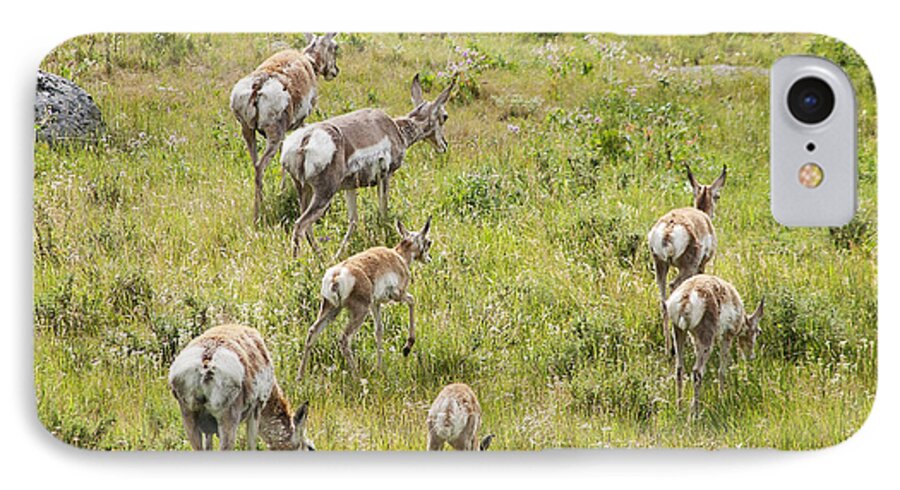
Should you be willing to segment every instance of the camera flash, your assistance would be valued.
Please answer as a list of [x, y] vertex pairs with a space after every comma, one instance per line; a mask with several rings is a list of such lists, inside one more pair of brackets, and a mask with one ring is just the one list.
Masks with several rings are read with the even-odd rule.
[[814, 189], [820, 185], [824, 177], [824, 173], [821, 167], [815, 163], [806, 163], [799, 169], [798, 178], [800, 184], [809, 189]]

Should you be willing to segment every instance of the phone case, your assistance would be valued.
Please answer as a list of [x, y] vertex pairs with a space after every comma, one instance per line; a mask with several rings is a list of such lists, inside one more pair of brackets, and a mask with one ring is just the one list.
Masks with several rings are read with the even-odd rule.
[[[57, 46], [40, 64], [35, 105], [34, 198], [34, 380], [39, 420], [54, 437], [74, 447], [105, 450], [274, 449], [303, 450], [536, 450], [552, 448], [672, 447], [814, 449], [839, 444], [858, 430], [871, 410], [877, 382], [876, 108], [873, 81], [862, 59], [844, 43], [822, 35], [725, 33], [700, 36], [630, 36], [568, 33], [442, 34], [110, 34], [78, 36]], [[813, 54], [840, 64], [853, 82], [858, 110], [858, 211], [850, 224], [837, 228], [788, 228], [774, 221], [769, 206], [769, 68], [779, 57]]]

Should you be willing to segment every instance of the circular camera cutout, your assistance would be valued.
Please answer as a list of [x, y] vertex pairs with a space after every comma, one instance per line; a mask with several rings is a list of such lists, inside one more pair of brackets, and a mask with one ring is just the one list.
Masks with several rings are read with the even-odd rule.
[[805, 77], [795, 82], [788, 91], [788, 108], [795, 119], [807, 124], [817, 124], [828, 118], [833, 111], [835, 102], [834, 92], [828, 84], [820, 78], [812, 77]]

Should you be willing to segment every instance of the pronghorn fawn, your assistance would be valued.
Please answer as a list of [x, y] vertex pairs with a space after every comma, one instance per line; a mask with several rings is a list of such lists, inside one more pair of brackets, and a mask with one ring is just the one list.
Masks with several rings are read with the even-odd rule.
[[478, 442], [477, 435], [481, 422], [481, 408], [474, 392], [468, 385], [461, 383], [454, 383], [443, 388], [429, 409], [426, 421], [428, 433], [427, 449], [431, 451], [442, 450], [445, 443], [457, 450], [487, 450], [494, 436], [488, 435]]
[[407, 341], [402, 351], [404, 356], [408, 355], [415, 341], [414, 297], [407, 291], [411, 281], [410, 269], [413, 259], [427, 264], [430, 260], [429, 251], [432, 241], [429, 236], [431, 220], [430, 216], [420, 232], [409, 232], [399, 220], [396, 227], [402, 239], [393, 249], [385, 247], [374, 247], [355, 255], [328, 269], [324, 274], [321, 290], [321, 305], [317, 320], [309, 329], [297, 379], [303, 378], [313, 344], [324, 328], [333, 321], [341, 310], [345, 308], [349, 311], [349, 320], [340, 342], [340, 349], [353, 376], [359, 378], [351, 348], [352, 339], [370, 311], [374, 320], [378, 368], [382, 369], [382, 353], [383, 327], [380, 308], [383, 303], [394, 301], [406, 303], [409, 310], [409, 328]]
[[254, 451], [258, 433], [270, 449], [285, 450], [314, 450], [313, 444], [304, 437], [309, 405], [305, 403], [292, 415], [290, 406], [276, 380], [270, 355], [259, 332], [252, 328], [240, 325], [227, 324], [213, 327], [194, 339], [180, 352], [171, 365], [168, 380], [169, 386], [180, 407], [184, 425], [191, 447], [195, 450], [212, 450], [213, 435], [218, 435], [220, 451], [234, 449], [239, 423], [247, 421], [247, 448]]
[[[706, 265], [715, 254], [717, 246], [717, 238], [711, 220], [722, 189], [725, 184], [727, 168], [723, 167], [721, 174], [711, 185], [703, 185], [697, 182], [688, 166], [687, 174], [694, 196], [694, 207], [674, 209], [662, 216], [651, 229], [648, 235], [649, 248], [653, 259], [656, 279], [660, 296], [660, 304], [663, 308], [667, 297], [666, 290], [666, 280], [670, 265], [678, 268], [678, 274], [669, 286], [670, 290], [674, 290], [687, 279], [695, 275], [704, 273]], [[666, 352], [671, 353], [671, 338], [664, 332]]]
[[293, 133], [286, 139], [281, 158], [282, 164], [291, 176], [297, 190], [302, 214], [295, 222], [292, 238], [293, 255], [298, 255], [301, 240], [304, 236], [314, 251], [319, 251], [313, 235], [313, 225], [324, 213], [338, 191], [345, 190], [349, 217], [348, 229], [334, 257], [337, 261], [357, 225], [356, 193], [358, 188], [377, 186], [379, 198], [379, 209], [382, 220], [387, 219], [390, 176], [401, 167], [406, 150], [415, 143], [424, 140], [432, 144], [438, 152], [445, 152], [449, 146], [442, 131], [448, 115], [444, 107], [456, 82], [456, 76], [433, 102], [424, 101], [418, 74], [412, 80], [411, 96], [415, 108], [404, 117], [392, 118], [381, 110], [363, 109], [313, 124]]
[[[307, 47], [301, 51], [291, 49], [278, 52], [266, 60], [252, 73], [238, 81], [231, 92], [230, 107], [241, 125], [242, 132], [255, 170], [254, 220], [259, 220], [263, 197], [263, 176], [266, 168], [280, 147], [286, 133], [300, 127], [315, 105], [317, 97], [317, 74], [329, 81], [340, 73], [336, 64], [337, 46], [334, 32], [322, 36], [306, 35]], [[256, 132], [261, 133], [267, 142], [261, 158], [257, 155]], [[284, 179], [284, 169], [282, 169], [282, 182]]]
[[679, 405], [682, 397], [682, 380], [684, 373], [684, 347], [686, 333], [691, 335], [696, 357], [692, 372], [694, 390], [690, 413], [695, 417], [698, 413], [702, 381], [707, 363], [715, 342], [720, 343], [719, 390], [723, 389], [727, 370], [730, 362], [730, 352], [732, 343], [736, 338], [745, 358], [753, 359], [755, 345], [761, 330], [759, 324], [764, 312], [764, 298], [750, 316], [746, 315], [741, 298], [733, 285], [715, 276], [700, 274], [687, 279], [672, 294], [665, 304], [663, 328], [668, 330], [671, 323], [676, 359], [676, 384], [677, 398]]

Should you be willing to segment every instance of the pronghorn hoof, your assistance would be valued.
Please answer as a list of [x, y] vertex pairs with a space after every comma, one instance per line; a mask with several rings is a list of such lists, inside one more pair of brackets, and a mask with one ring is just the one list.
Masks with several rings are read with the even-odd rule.
[[411, 346], [410, 345], [406, 345], [402, 350], [402, 353], [404, 357], [408, 357], [409, 354], [411, 350]]

